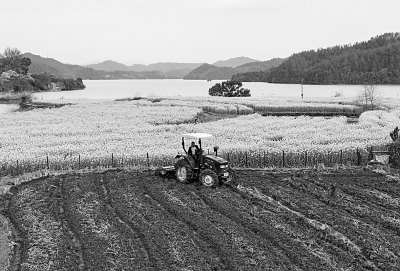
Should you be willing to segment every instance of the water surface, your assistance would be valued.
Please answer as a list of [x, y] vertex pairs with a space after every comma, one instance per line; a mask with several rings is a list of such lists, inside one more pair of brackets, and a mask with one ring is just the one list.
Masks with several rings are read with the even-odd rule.
[[[82, 90], [55, 92], [44, 92], [35, 94], [39, 100], [58, 99], [62, 98], [69, 99], [112, 99], [141, 96], [141, 97], [162, 96], [209, 96], [208, 91], [214, 84], [222, 82], [222, 80], [215, 80], [210, 82], [205, 80], [184, 80], [180, 79], [154, 80], [85, 80], [86, 89]], [[301, 97], [302, 89], [302, 85], [290, 84], [273, 84], [258, 82], [244, 82], [242, 87], [249, 88], [252, 97], [267, 96]], [[345, 97], [354, 97], [362, 88], [362, 86], [356, 85], [303, 85], [303, 92], [304, 98], [311, 97], [332, 97], [339, 93]], [[384, 97], [389, 97], [400, 98], [400, 86], [378, 86]]]

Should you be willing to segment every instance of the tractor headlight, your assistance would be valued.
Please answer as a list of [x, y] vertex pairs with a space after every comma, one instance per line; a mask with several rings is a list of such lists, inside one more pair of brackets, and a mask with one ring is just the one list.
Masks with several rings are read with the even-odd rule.
[[227, 165], [221, 165], [220, 168], [227, 168]]

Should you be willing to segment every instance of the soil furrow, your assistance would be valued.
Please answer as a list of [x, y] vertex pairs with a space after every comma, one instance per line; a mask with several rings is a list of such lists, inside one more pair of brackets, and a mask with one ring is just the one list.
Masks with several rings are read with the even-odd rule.
[[[259, 182], [249, 181], [248, 184], [256, 185], [262, 193], [282, 203], [289, 201], [293, 204], [283, 204], [287, 209], [291, 205], [295, 207], [293, 210], [301, 214], [307, 219], [312, 219], [319, 221], [344, 234], [352, 237], [353, 241], [362, 247], [360, 261], [364, 262], [367, 260], [374, 264], [378, 268], [382, 268], [385, 270], [393, 269], [396, 264], [399, 260], [395, 255], [399, 253], [399, 248], [395, 246], [400, 242], [393, 243], [393, 235], [387, 233], [381, 226], [374, 223], [374, 227], [369, 225], [370, 221], [366, 220], [359, 225], [352, 223], [359, 221], [354, 217], [348, 215], [346, 206], [339, 207], [342, 201], [338, 200], [335, 205], [325, 204], [328, 200], [319, 201], [321, 204], [316, 203], [312, 204], [312, 199], [320, 199], [325, 194], [329, 194], [324, 191], [317, 194], [311, 190], [314, 184], [305, 187], [295, 183], [298, 179], [292, 177], [290, 178], [283, 178], [279, 183]], [[382, 245], [376, 246], [373, 244], [377, 240], [371, 241], [371, 232], [380, 232], [376, 237]], [[331, 240], [341, 249], [345, 249], [342, 242], [336, 242], [335, 238]], [[317, 233], [323, 240], [329, 240], [325, 234], [321, 235]], [[274, 190], [272, 186], [277, 185], [283, 189], [278, 190]], [[330, 188], [329, 182], [324, 187]], [[310, 199], [305, 203], [304, 198]], [[298, 190], [297, 187], [306, 188]]]
[[167, 261], [161, 259], [162, 253], [157, 254], [153, 251], [151, 242], [145, 236], [143, 227], [142, 227], [133, 221], [126, 219], [123, 214], [117, 210], [113, 205], [113, 203], [109, 195], [110, 193], [106, 183], [103, 179], [103, 177], [99, 178], [101, 179], [96, 180], [97, 191], [104, 199], [107, 209], [115, 216], [117, 221], [130, 231], [132, 235], [139, 239], [146, 252], [146, 254], [150, 262], [152, 263], [154, 270], [164, 270], [166, 269], [171, 270], [171, 266], [169, 266]]
[[75, 252], [71, 247], [73, 243], [66, 231], [59, 213], [60, 200], [50, 179], [46, 179], [39, 182], [34, 182], [25, 184], [20, 186], [16, 189], [10, 205], [10, 210], [13, 223], [18, 226], [17, 230], [21, 233], [22, 239], [21, 262], [19, 270], [59, 270], [66, 267], [70, 270], [78, 270], [78, 257]]
[[196, 237], [186, 224], [176, 219], [172, 216], [144, 191], [141, 184], [135, 180], [128, 178], [123, 174], [119, 174], [118, 182], [115, 178], [106, 178], [107, 187], [110, 189], [110, 197], [114, 206], [127, 221], [133, 222], [141, 229], [152, 248], [154, 252], [160, 254], [163, 259], [168, 262], [171, 269], [175, 268], [179, 270], [190, 268], [192, 270], [214, 270], [211, 266], [215, 266], [214, 261], [210, 260], [213, 256], [210, 252], [202, 248], [206, 247], [203, 241]]
[[151, 186], [146, 182], [143, 182], [143, 187], [148, 195], [157, 202], [174, 217], [188, 225], [189, 228], [201, 239], [210, 245], [206, 250], [212, 250], [214, 255], [221, 261], [223, 271], [224, 270], [239, 270], [234, 261], [242, 260], [234, 257], [235, 252], [230, 250], [224, 240], [224, 234], [216, 229], [206, 220], [197, 214], [189, 211], [185, 208], [180, 208], [179, 205], [172, 205], [159, 190], [155, 190], [155, 187]]
[[[292, 265], [291, 263], [280, 250], [250, 230], [242, 226], [242, 224], [231, 219], [219, 210], [216, 210], [212, 208], [193, 189], [193, 186], [189, 185], [176, 185], [174, 191], [177, 198], [186, 203], [188, 207], [198, 212], [209, 220], [212, 221], [214, 226], [219, 228], [231, 239], [233, 243], [241, 253], [240, 257], [245, 258], [247, 262], [255, 264], [251, 269], [258, 270], [272, 269], [291, 270], [295, 270], [296, 266]], [[210, 191], [206, 188], [196, 189], [196, 191]], [[276, 265], [277, 262], [281, 262], [281, 265]], [[210, 193], [217, 193], [219, 192], [212, 191]]]
[[64, 182], [65, 193], [68, 197], [67, 205], [65, 207], [65, 212], [74, 232], [78, 233], [78, 238], [82, 240], [83, 250], [83, 254], [87, 270], [131, 270], [131, 266], [135, 266], [139, 270], [154, 270], [153, 264], [149, 259], [145, 249], [141, 243], [139, 234], [133, 232], [125, 225], [117, 220], [115, 216], [105, 202], [103, 197], [99, 195], [96, 186], [97, 179], [102, 177], [98, 174], [94, 174], [88, 179], [81, 179], [81, 176], [69, 176]]
[[55, 180], [58, 186], [61, 203], [60, 208], [60, 215], [64, 224], [64, 227], [67, 233], [69, 234], [74, 246], [75, 253], [76, 253], [79, 259], [78, 267], [80, 271], [82, 271], [86, 270], [86, 266], [85, 264], [83, 248], [81, 239], [80, 241], [77, 233], [73, 231], [71, 223], [68, 219], [68, 218], [65, 214], [66, 198], [67, 198], [63, 187], [64, 177], [62, 177]]
[[10, 208], [9, 204], [12, 194], [9, 194], [3, 197], [2, 197], [0, 202], [1, 206], [1, 213], [8, 222], [8, 226], [11, 231], [11, 236], [7, 237], [12, 239], [8, 241], [12, 242], [12, 246], [11, 253], [8, 257], [8, 267], [7, 271], [19, 271], [21, 267], [21, 255], [22, 251], [21, 247], [23, 243], [22, 238], [16, 227], [18, 225], [12, 221], [12, 217], [10, 214]]
[[[275, 229], [266, 225], [267, 224], [262, 225], [258, 223], [251, 223], [246, 217], [239, 213], [234, 211], [226, 205], [220, 203], [212, 198], [208, 197], [205, 193], [201, 192], [196, 194], [213, 210], [218, 212], [246, 228], [250, 230], [255, 234], [263, 238], [264, 242], [267, 242], [273, 245], [276, 249], [280, 250], [288, 261], [298, 269], [305, 270], [324, 270], [324, 264], [311, 255], [306, 253], [299, 248], [299, 245], [292, 241], [286, 236], [283, 235]], [[284, 246], [280, 245], [283, 243], [287, 244]], [[303, 261], [307, 258], [307, 262]], [[317, 269], [316, 266], [320, 266]]]

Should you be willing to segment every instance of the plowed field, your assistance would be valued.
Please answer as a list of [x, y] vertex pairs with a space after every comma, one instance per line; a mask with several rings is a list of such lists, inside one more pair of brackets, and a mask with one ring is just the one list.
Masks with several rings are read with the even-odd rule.
[[250, 171], [238, 171], [238, 183], [211, 189], [191, 184], [182, 184], [143, 173], [119, 172], [68, 175], [44, 178], [22, 184], [11, 189], [12, 195], [5, 199], [4, 213], [15, 227], [14, 235], [16, 244], [10, 270], [208, 270], [400, 270], [400, 182], [378, 174], [358, 169], [320, 174], [312, 171], [292, 172]]

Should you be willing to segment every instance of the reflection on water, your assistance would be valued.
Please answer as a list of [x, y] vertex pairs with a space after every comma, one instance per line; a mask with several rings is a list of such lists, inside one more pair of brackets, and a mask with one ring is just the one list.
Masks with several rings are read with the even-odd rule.
[[0, 104], [0, 114], [7, 113], [14, 110], [18, 109], [20, 107], [16, 104]]
[[[82, 90], [57, 92], [43, 92], [34, 94], [39, 100], [60, 99], [114, 99], [130, 97], [169, 96], [201, 96], [205, 97], [209, 96], [208, 91], [214, 84], [222, 82], [222, 80], [215, 80], [211, 81], [201, 80], [192, 80], [170, 79], [168, 80], [85, 80], [86, 89]], [[250, 89], [252, 97], [263, 96], [272, 96], [301, 97], [302, 85], [290, 84], [273, 84], [258, 82], [243, 82], [243, 87]], [[355, 97], [362, 88], [362, 86], [356, 85], [303, 85], [304, 98], [311, 97], [332, 97], [339, 94], [345, 97]], [[379, 86], [385, 97], [399, 98], [400, 86]]]

